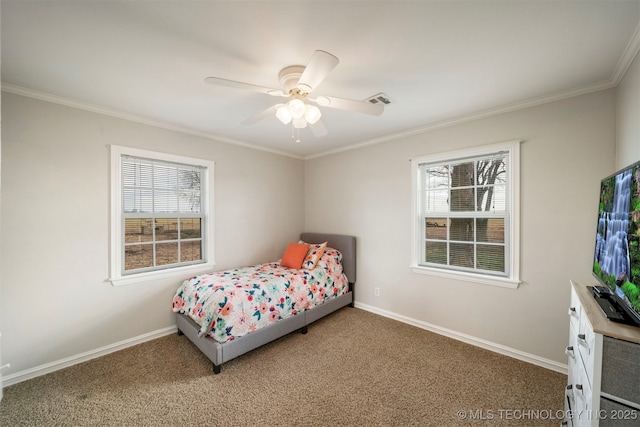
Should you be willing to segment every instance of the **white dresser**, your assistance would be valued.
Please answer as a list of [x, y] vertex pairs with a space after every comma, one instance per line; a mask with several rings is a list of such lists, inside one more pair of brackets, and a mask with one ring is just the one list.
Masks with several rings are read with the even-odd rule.
[[640, 328], [624, 325], [609, 321], [604, 315], [586, 285], [571, 281], [571, 301], [569, 310], [570, 324], [569, 344], [566, 349], [568, 360], [568, 382], [565, 392], [565, 419], [562, 424], [571, 427], [594, 426], [640, 426]]

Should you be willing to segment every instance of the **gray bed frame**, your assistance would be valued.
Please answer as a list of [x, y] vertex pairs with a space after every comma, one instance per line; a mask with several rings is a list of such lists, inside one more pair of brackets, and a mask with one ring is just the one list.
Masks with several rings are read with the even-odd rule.
[[178, 313], [176, 320], [179, 335], [184, 335], [198, 347], [213, 363], [213, 373], [220, 374], [222, 364], [243, 354], [299, 329], [304, 335], [307, 331], [307, 325], [347, 305], [353, 307], [353, 288], [356, 278], [356, 241], [354, 236], [317, 233], [302, 233], [299, 238], [307, 243], [319, 243], [328, 242], [328, 246], [341, 252], [343, 257], [343, 269], [349, 283], [349, 292], [291, 317], [279, 321], [249, 334], [221, 344], [210, 337], [198, 337], [199, 326], [185, 314]]

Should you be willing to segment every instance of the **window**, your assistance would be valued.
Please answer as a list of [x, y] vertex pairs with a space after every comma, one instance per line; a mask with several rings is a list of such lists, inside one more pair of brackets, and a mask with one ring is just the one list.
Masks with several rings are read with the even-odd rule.
[[515, 288], [519, 281], [519, 141], [412, 159], [413, 197], [414, 212], [413, 233], [412, 268], [417, 272]]
[[189, 269], [209, 269], [213, 264], [211, 191], [213, 172], [213, 162], [116, 146], [111, 146], [112, 195], [111, 212], [111, 280], [114, 285], [136, 282], [173, 274], [186, 276]]

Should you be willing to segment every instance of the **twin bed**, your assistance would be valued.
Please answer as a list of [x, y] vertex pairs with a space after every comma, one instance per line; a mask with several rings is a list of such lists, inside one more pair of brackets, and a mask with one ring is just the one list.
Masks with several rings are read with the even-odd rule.
[[[223, 363], [294, 331], [307, 332], [307, 325], [347, 305], [353, 306], [353, 288], [356, 278], [355, 236], [315, 233], [301, 233], [300, 240], [310, 245], [309, 255], [300, 269], [284, 267], [277, 262], [200, 275], [185, 280], [176, 293], [173, 304], [179, 334], [186, 336], [212, 361], [214, 373], [219, 374]], [[315, 260], [311, 256], [313, 247], [321, 249]]]

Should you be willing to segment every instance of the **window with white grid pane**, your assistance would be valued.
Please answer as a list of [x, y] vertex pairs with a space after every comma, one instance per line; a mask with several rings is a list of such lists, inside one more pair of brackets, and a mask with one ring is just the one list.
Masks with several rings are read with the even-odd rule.
[[519, 282], [519, 208], [519, 142], [506, 143], [412, 159], [414, 221], [413, 228], [412, 268], [418, 272], [510, 287], [516, 287]]
[[112, 146], [112, 217], [111, 280], [114, 285], [171, 274], [185, 274], [186, 269], [213, 266], [213, 246], [211, 214], [213, 163], [209, 161], [116, 146]]

